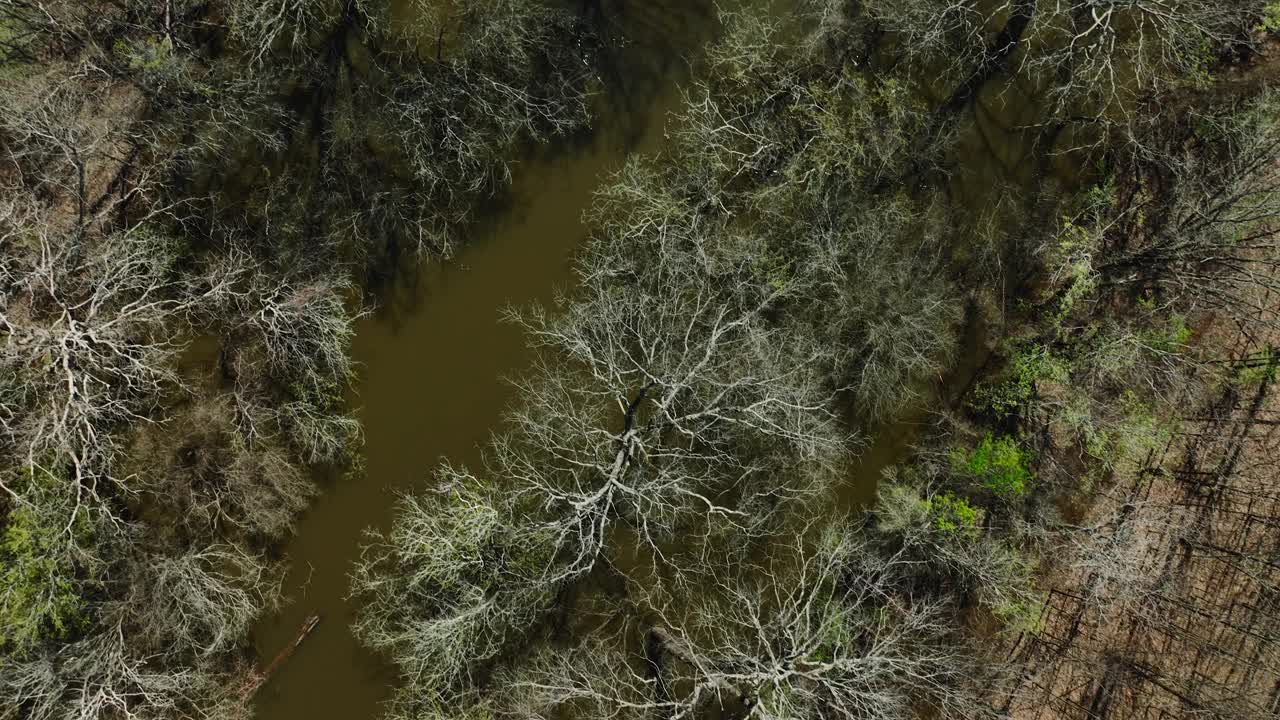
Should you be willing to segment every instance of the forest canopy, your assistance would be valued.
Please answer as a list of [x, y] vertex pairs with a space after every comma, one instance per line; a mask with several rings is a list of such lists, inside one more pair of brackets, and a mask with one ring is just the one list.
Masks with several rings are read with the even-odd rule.
[[[354, 636], [389, 662], [397, 675], [388, 718], [995, 718], [1271, 718], [1280, 682], [1271, 398], [1276, 366], [1280, 119], [1274, 83], [1280, 8], [1259, 0], [995, 0], [696, 2], [682, 11], [659, 2], [519, 0], [0, 0], [0, 610], [0, 719], [243, 718], [274, 667], [253, 648], [254, 627], [286, 603], [287, 550], [298, 520], [326, 486], [365, 481], [354, 345], [362, 320], [383, 317], [396, 294], [457, 257], [503, 209], [523, 162], [578, 153], [612, 121], [634, 131], [664, 72], [681, 85], [649, 146], [629, 136], [619, 167], [599, 174], [567, 285], [549, 302], [511, 305], [501, 319], [524, 334], [529, 359], [477, 462], [421, 457], [421, 482], [400, 495], [384, 528], [370, 528], [348, 572]], [[705, 15], [714, 32], [673, 36], [683, 12]], [[672, 71], [647, 55], [680, 55]]]

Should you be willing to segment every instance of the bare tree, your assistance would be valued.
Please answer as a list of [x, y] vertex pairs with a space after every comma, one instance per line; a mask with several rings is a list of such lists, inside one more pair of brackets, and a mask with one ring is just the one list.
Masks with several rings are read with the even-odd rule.
[[407, 496], [400, 501], [395, 523], [387, 535], [373, 534], [352, 574], [353, 593], [364, 602], [354, 630], [366, 644], [392, 652], [405, 684], [400, 703], [415, 707], [432, 703], [467, 679], [475, 669], [503, 652], [550, 604], [555, 589], [540, 576], [547, 559], [547, 541], [523, 518], [515, 517], [467, 472], [445, 466], [439, 471], [436, 492], [421, 496]]
[[1159, 579], [1148, 572], [1151, 564], [1164, 553], [1168, 536], [1194, 522], [1190, 509], [1146, 501], [1106, 503], [1113, 509], [1087, 527], [1075, 529], [1067, 535], [1070, 550], [1071, 568], [1086, 577], [1081, 590], [1088, 603], [1088, 609], [1104, 617], [1139, 612], [1151, 594], [1158, 591], [1151, 584]]
[[[148, 409], [169, 389], [181, 385], [169, 362], [182, 347], [173, 337], [171, 322], [218, 297], [227, 289], [227, 280], [196, 288], [173, 277], [174, 250], [167, 240], [143, 227], [85, 243], [65, 236], [35, 235], [30, 252], [8, 252], [0, 263], [0, 328], [8, 338], [0, 352], [0, 369], [20, 381], [8, 398], [6, 434], [27, 467], [37, 467], [53, 458], [68, 461], [70, 494], [76, 500], [67, 524], [71, 524], [86, 500], [101, 504], [104, 480], [120, 490], [134, 491], [110, 473], [118, 448], [110, 432], [121, 422], [152, 422]], [[5, 238], [8, 248], [16, 248], [23, 237], [16, 228]]]
[[137, 434], [130, 449], [130, 460], [143, 478], [147, 499], [174, 516], [194, 537], [232, 536], [282, 538], [292, 529], [294, 520], [318, 490], [293, 455], [281, 444], [286, 440], [262, 408], [238, 408], [234, 393], [220, 393], [210, 396], [198, 395], [189, 405], [174, 410], [167, 432], [157, 433], [146, 427]]
[[905, 3], [869, 3], [869, 15], [900, 40], [899, 49], [907, 57], [919, 60], [922, 67], [947, 67], [967, 98], [974, 87], [996, 76], [996, 70], [1009, 69], [1044, 87], [1047, 110], [1054, 117], [1086, 117], [1111, 122], [1121, 121], [1136, 108], [1135, 101], [1157, 89], [1203, 75], [1216, 52], [1249, 44], [1251, 28], [1261, 13], [1260, 3], [1144, 0], [1122, 2], [1010, 0], [993, 3], [941, 0], [914, 1]]
[[189, 653], [207, 657], [234, 648], [240, 644], [254, 621], [278, 600], [283, 574], [264, 559], [237, 545], [214, 544], [177, 555], [143, 556], [137, 572], [146, 580], [131, 587], [130, 610], [143, 620], [131, 641], [170, 656], [179, 656]]
[[[428, 2], [378, 3], [330, 0], [283, 0], [267, 3], [233, 2], [229, 24], [254, 68], [250, 73], [232, 72], [218, 83], [234, 99], [231, 111], [217, 105], [197, 115], [200, 121], [236, 135], [256, 134], [267, 150], [278, 150], [282, 139], [301, 134], [320, 143], [319, 175], [272, 174], [269, 193], [282, 195], [270, 215], [304, 217], [308, 231], [338, 245], [334, 252], [349, 252], [357, 241], [380, 262], [382, 253], [407, 251], [425, 255], [447, 255], [453, 250], [459, 229], [472, 219], [478, 199], [502, 191], [510, 181], [512, 151], [523, 142], [540, 142], [586, 126], [589, 116], [591, 39], [572, 12], [532, 0], [484, 0], [455, 5]], [[308, 88], [319, 105], [312, 121], [263, 101], [264, 89], [275, 89], [281, 75], [291, 76]], [[348, 43], [358, 43], [373, 71], [353, 64]], [[325, 222], [313, 223], [316, 206], [326, 206]], [[266, 123], [277, 129], [275, 136], [260, 127]], [[369, 147], [382, 148], [371, 158]]]
[[[276, 276], [250, 271], [254, 260], [249, 254], [234, 247], [216, 262], [211, 263], [205, 274], [223, 289], [216, 302], [205, 305], [203, 317], [212, 325], [224, 327], [228, 338], [229, 364], [234, 366], [236, 388], [232, 395], [236, 425], [246, 446], [253, 450], [259, 437], [269, 441], [281, 433], [309, 463], [339, 463], [360, 441], [360, 426], [355, 419], [339, 411], [343, 393], [355, 374], [349, 350], [361, 312], [350, 308], [355, 294], [349, 279], [333, 271], [315, 274], [302, 271]], [[288, 390], [288, 397], [279, 398], [279, 385]]]
[[346, 304], [352, 292], [346, 278], [321, 276], [313, 279], [262, 279], [251, 283], [240, 303], [243, 309], [242, 321], [246, 329], [255, 333], [263, 348], [266, 362], [271, 371], [283, 377], [296, 377], [304, 384], [314, 388], [347, 384], [353, 371], [347, 349], [354, 334], [353, 323], [358, 316], [347, 311]]
[[[978, 601], [997, 614], [1015, 613], [1036, 605], [1033, 589], [1031, 555], [1010, 546], [1010, 542], [1029, 545], [1033, 537], [1019, 536], [1017, 527], [1000, 528], [991, 523], [985, 528], [980, 525], [981, 511], [970, 506], [964, 498], [930, 485], [918, 486], [912, 472], [896, 468], [888, 473], [880, 488], [877, 506], [873, 512], [875, 534], [885, 552], [895, 556], [901, 552], [903, 576], [913, 578], [918, 589], [946, 587], [953, 596]], [[915, 465], [912, 470], [929, 474], [936, 471], [926, 462]]]
[[1122, 196], [1102, 226], [1102, 258], [1096, 264], [1103, 291], [1148, 290], [1183, 308], [1206, 309], [1238, 317], [1260, 316], [1274, 324], [1274, 310], [1263, 297], [1275, 288], [1277, 194], [1276, 158], [1280, 152], [1280, 141], [1275, 120], [1276, 96], [1268, 91], [1240, 107], [1223, 113], [1205, 112], [1192, 115], [1202, 134], [1200, 142], [1186, 143], [1185, 136], [1143, 138], [1136, 143], [1147, 150], [1136, 159], [1135, 181], [1164, 189], [1158, 193], [1139, 191]]
[[0, 695], [7, 700], [0, 708], [0, 718], [36, 720], [98, 720], [103, 717], [146, 718], [186, 715], [201, 707], [201, 713], [214, 718], [246, 717], [245, 699], [237, 692], [245, 669], [225, 673], [209, 666], [168, 664], [160, 668], [161, 655], [136, 652], [128, 647], [123, 621], [102, 620], [98, 631], [72, 643], [28, 657], [0, 656]]
[[511, 181], [511, 150], [524, 142], [543, 142], [585, 126], [590, 118], [589, 97], [592, 80], [588, 40], [570, 12], [529, 0], [485, 0], [446, 10], [434, 5], [415, 8], [414, 21], [399, 30], [417, 38], [415, 54], [388, 56], [386, 68], [402, 78], [375, 98], [384, 104], [390, 139], [400, 145], [400, 158], [414, 179], [415, 191], [429, 210], [427, 216], [414, 221], [418, 251], [451, 251], [455, 229], [471, 217], [475, 198], [496, 193]]
[[969, 660], [953, 636], [944, 607], [935, 600], [911, 596], [903, 579], [912, 561], [902, 554], [883, 556], [858, 529], [831, 530], [816, 551], [804, 552], [798, 562], [791, 553], [745, 580], [725, 580], [678, 613], [688, 619], [679, 625], [663, 622], [649, 629], [652, 646], [644, 664], [625, 656], [617, 643], [589, 643], [571, 653], [545, 652], [530, 668], [508, 679], [517, 713], [551, 718], [557, 708], [572, 708], [603, 717], [694, 717], [717, 708], [748, 718], [908, 718], [926, 703], [957, 709], [961, 695], [956, 686], [969, 667]]
[[518, 383], [528, 402], [514, 414], [514, 437], [495, 452], [495, 475], [558, 519], [558, 544], [568, 555], [557, 577], [571, 578], [590, 570], [614, 523], [622, 518], [655, 550], [671, 532], [700, 516], [748, 531], [763, 524], [780, 501], [811, 497], [828, 481], [847, 442], [833, 411], [834, 391], [825, 388], [813, 359], [820, 351], [810, 340], [770, 321], [769, 316], [800, 284], [778, 288], [762, 276], [750, 251], [752, 237], [680, 239], [652, 225], [638, 225], [601, 234], [588, 243], [581, 260], [582, 295], [555, 317], [538, 308], [514, 317], [524, 325], [540, 354], [539, 373]]
[[120, 204], [153, 192], [156, 168], [139, 168], [130, 184], [118, 193], [111, 192], [112, 178], [125, 166], [134, 147], [146, 136], [146, 130], [127, 122], [112, 122], [102, 110], [129, 117], [142, 105], [140, 95], [131, 87], [107, 83], [91, 65], [57, 62], [42, 72], [30, 74], [0, 88], [0, 148], [11, 172], [6, 173], [5, 182], [14, 199], [21, 198], [40, 211], [40, 227], [49, 235], [73, 234], [82, 239], [91, 226], [101, 221]]
[[[779, 301], [793, 334], [806, 337], [829, 384], [852, 390], [860, 414], [877, 420], [893, 416], [946, 368], [953, 350], [960, 307], [940, 262], [948, 219], [941, 207], [881, 197], [879, 188], [905, 173], [912, 160], [926, 165], [933, 147], [924, 142], [925, 114], [904, 83], [889, 75], [873, 81], [825, 64], [780, 38], [790, 29], [781, 21], [746, 12], [725, 14], [725, 36], [707, 51], [707, 71], [685, 96], [686, 106], [672, 133], [679, 159], [651, 167], [631, 166], [603, 193], [595, 219], [610, 233], [631, 238], [655, 232], [704, 247], [708, 264], [749, 248], [756, 256], [755, 271], [786, 296]], [[749, 233], [736, 225], [742, 217], [754, 218]]]
[[1036, 77], [1069, 78], [1048, 84], [1048, 99], [1059, 113], [1082, 112], [1104, 116], [1128, 112], [1138, 96], [1204, 74], [1215, 58], [1212, 53], [1247, 45], [1262, 7], [1257, 3], [1238, 0], [1222, 3], [1195, 0], [1180, 2], [1152, 0], [1096, 2], [1078, 0], [1071, 2], [1035, 3], [1025, 41], [1026, 51], [1019, 60], [1022, 70]]
[[316, 39], [313, 35], [334, 22], [342, 12], [343, 0], [270, 0], [264, 3], [251, 0], [236, 0], [230, 3], [229, 25], [233, 34], [243, 45], [255, 64], [263, 63], [266, 57], [280, 44], [290, 51], [297, 51], [308, 48]]

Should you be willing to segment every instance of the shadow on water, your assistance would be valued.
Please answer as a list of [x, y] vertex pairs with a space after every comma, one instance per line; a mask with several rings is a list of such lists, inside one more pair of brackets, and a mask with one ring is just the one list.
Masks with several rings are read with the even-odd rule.
[[365, 431], [362, 475], [323, 480], [324, 491], [298, 524], [297, 533], [284, 549], [292, 566], [284, 589], [292, 601], [257, 627], [254, 644], [263, 663], [291, 641], [307, 617], [317, 613], [323, 620], [295, 655], [278, 670], [257, 696], [258, 717], [270, 720], [332, 718], [359, 720], [376, 718], [395, 681], [392, 670], [358, 644], [349, 630], [355, 609], [346, 599], [349, 568], [358, 555], [365, 527], [387, 528], [397, 494], [427, 479], [439, 459], [476, 466], [481, 446], [515, 397], [503, 378], [525, 369], [529, 359], [520, 330], [499, 321], [503, 306], [552, 302], [555, 290], [572, 285], [572, 253], [587, 233], [580, 220], [598, 186], [634, 152], [659, 150], [665, 118], [680, 98], [676, 87], [687, 75], [682, 57], [714, 33], [710, 4], [664, 1], [643, 3], [600, 2], [601, 11], [620, 10], [605, 18], [613, 31], [626, 33], [632, 43], [614, 58], [617, 81], [606, 78], [594, 130], [552, 148], [526, 150], [515, 167], [513, 188], [484, 207], [483, 219], [468, 230], [466, 242], [449, 261], [411, 269], [383, 288], [380, 310], [360, 320], [352, 350], [361, 374], [352, 403]]
[[655, 97], [664, 96], [671, 77], [685, 77], [690, 56], [689, 48], [700, 46], [711, 37], [717, 24], [715, 5], [710, 2], [685, 2], [674, 11], [675, 0], [656, 2], [634, 2], [630, 0], [582, 0], [584, 19], [602, 40], [598, 61], [600, 79], [606, 90], [601, 99], [605, 114], [619, 125], [619, 138], [632, 150], [646, 138], [650, 105]]
[[[583, 22], [600, 38], [596, 58], [599, 91], [593, 98], [593, 126], [546, 144], [531, 143], [517, 150], [511, 163], [513, 176], [535, 178], [541, 173], [573, 171], [563, 166], [566, 160], [601, 152], [603, 142], [619, 167], [626, 157], [639, 150], [660, 150], [663, 116], [679, 108], [679, 87], [688, 77], [692, 58], [715, 34], [718, 24], [714, 3], [704, 0], [679, 3], [674, 0], [565, 0], [579, 11]], [[420, 305], [431, 301], [431, 278], [444, 270], [438, 265], [423, 267], [410, 263], [398, 263], [386, 277], [372, 277], [380, 317], [392, 323], [415, 313]], [[467, 245], [506, 241], [498, 226], [521, 222], [542, 199], [537, 193], [519, 193], [512, 188], [482, 199], [472, 224], [464, 234]]]

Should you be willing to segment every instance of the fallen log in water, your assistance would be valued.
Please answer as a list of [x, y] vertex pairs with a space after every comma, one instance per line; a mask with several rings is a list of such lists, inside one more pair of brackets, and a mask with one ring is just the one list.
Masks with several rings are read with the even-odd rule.
[[275, 673], [279, 668], [297, 649], [318, 624], [321, 619], [319, 615], [311, 615], [303, 623], [293, 641], [281, 649], [266, 667], [253, 673], [246, 685], [244, 692], [246, 698], [252, 697]]

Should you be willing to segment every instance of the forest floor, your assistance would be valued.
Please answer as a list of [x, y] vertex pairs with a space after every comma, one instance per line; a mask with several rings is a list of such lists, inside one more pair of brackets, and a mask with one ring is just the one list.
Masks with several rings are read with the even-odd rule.
[[[1102, 719], [1159, 720], [1205, 714], [1211, 717], [1273, 717], [1280, 711], [1280, 644], [1274, 630], [1280, 620], [1280, 393], [1273, 392], [1280, 360], [1280, 331], [1257, 332], [1266, 322], [1243, 328], [1208, 316], [1195, 323], [1199, 352], [1224, 364], [1227, 381], [1206, 394], [1179, 419], [1165, 443], [1136, 467], [1111, 473], [1081, 508], [1072, 508], [1070, 532], [1076, 552], [1046, 563], [1042, 583], [1045, 600], [1037, 626], [1010, 638], [1000, 650], [1017, 673], [1011, 685], [1000, 689], [992, 703], [1016, 720]], [[1219, 76], [1226, 85], [1269, 83], [1280, 77], [1280, 40], [1264, 35], [1255, 55], [1229, 64]], [[1280, 298], [1270, 297], [1261, 307], [1280, 308]]]
[[1128, 720], [1152, 720], [1207, 713], [1214, 717], [1272, 717], [1280, 707], [1280, 646], [1273, 632], [1280, 617], [1280, 506], [1280, 394], [1274, 393], [1280, 336], [1257, 337], [1211, 322], [1201, 324], [1200, 347], [1228, 359], [1230, 380], [1184, 417], [1160, 449], [1152, 451], [1136, 470], [1116, 474], [1101, 486], [1073, 533], [1080, 537], [1076, 555], [1048, 572], [1046, 599], [1037, 629], [1017, 635], [1006, 651], [1019, 676], [995, 703], [1017, 720], [1124, 718]]

